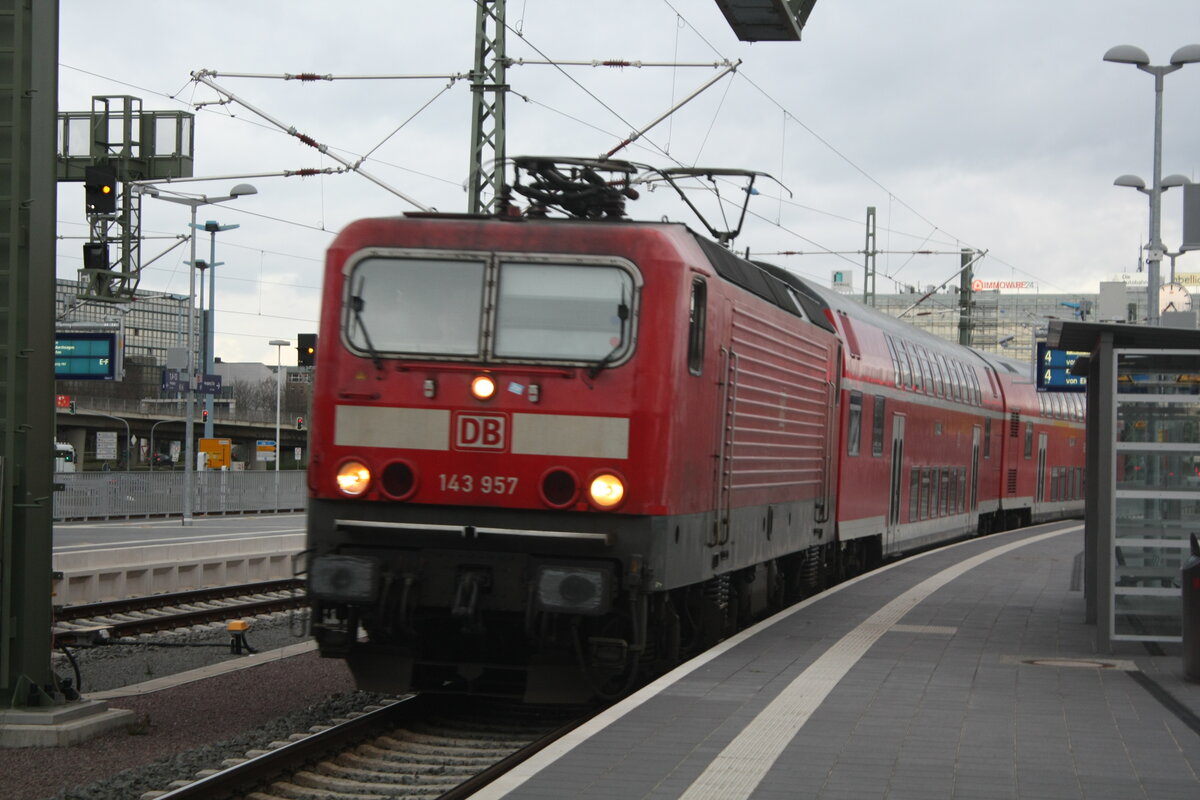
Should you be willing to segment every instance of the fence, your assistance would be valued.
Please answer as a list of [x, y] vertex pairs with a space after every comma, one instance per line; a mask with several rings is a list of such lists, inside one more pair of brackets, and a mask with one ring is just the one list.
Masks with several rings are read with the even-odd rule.
[[[182, 515], [184, 474], [180, 471], [143, 472], [121, 472], [55, 473], [54, 480], [65, 487], [54, 494], [53, 517], [55, 521]], [[192, 510], [195, 515], [287, 511], [303, 511], [306, 506], [306, 484], [304, 470], [268, 470], [240, 471], [199, 471], [192, 474]]]

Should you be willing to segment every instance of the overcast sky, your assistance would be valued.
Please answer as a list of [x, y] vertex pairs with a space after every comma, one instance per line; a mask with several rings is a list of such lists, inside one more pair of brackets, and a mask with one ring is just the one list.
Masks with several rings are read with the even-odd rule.
[[[833, 269], [850, 270], [861, 287], [866, 207], [877, 208], [878, 292], [942, 283], [957, 271], [959, 247], [988, 250], [976, 273], [987, 281], [1034, 281], [1041, 292], [1095, 293], [1098, 282], [1135, 269], [1149, 230], [1147, 196], [1111, 184], [1123, 172], [1152, 178], [1154, 79], [1133, 67], [1101, 61], [1113, 44], [1136, 44], [1163, 65], [1180, 46], [1200, 41], [1200, 3], [1196, 0], [818, 0], [800, 43], [740, 43], [712, 0], [508, 0], [508, 56], [517, 59], [707, 62], [742, 59], [737, 72], [714, 85], [620, 156], [657, 166], [739, 167], [771, 173], [792, 193], [762, 183], [738, 246], [828, 286]], [[307, 0], [60, 0], [60, 110], [86, 110], [97, 95], [135, 95], [147, 110], [187, 110], [220, 96], [189, 78], [192, 71], [353, 75], [455, 75], [472, 68], [475, 5], [472, 0], [311, 2]], [[217, 238], [216, 355], [226, 361], [275, 361], [271, 340], [316, 330], [323, 252], [341, 226], [357, 218], [400, 214], [414, 207], [357, 174], [308, 178], [255, 178], [258, 195], [200, 209], [197, 218], [241, 226]], [[218, 77], [221, 86], [354, 161], [370, 153], [362, 167], [410, 197], [443, 211], [466, 211], [471, 101], [468, 81], [440, 79], [305, 83]], [[508, 153], [598, 156], [716, 75], [711, 67], [608, 69], [527, 65], [509, 69]], [[195, 175], [227, 176], [338, 165], [236, 104], [196, 110]], [[1197, 63], [1166, 77], [1163, 174], [1180, 173], [1200, 182], [1200, 67]], [[140, 288], [185, 294], [188, 290], [187, 246], [177, 248], [145, 270]], [[143, 233], [166, 237], [187, 233], [188, 208], [148, 199], [143, 208]], [[62, 184], [59, 191], [59, 234], [85, 237], [82, 186]], [[700, 229], [683, 204], [659, 192], [629, 206], [631, 216], [658, 219], [664, 214]], [[1163, 196], [1163, 240], [1170, 250], [1180, 246], [1181, 191]], [[81, 264], [79, 238], [63, 238], [58, 249], [57, 277], [75, 279]], [[221, 196], [242, 179], [176, 187]], [[170, 239], [152, 239], [144, 245], [144, 261], [168, 246]], [[1178, 271], [1200, 272], [1200, 255], [1179, 258]], [[201, 234], [199, 258], [208, 259], [208, 234]], [[913, 250], [947, 251], [945, 255], [910, 255]]]

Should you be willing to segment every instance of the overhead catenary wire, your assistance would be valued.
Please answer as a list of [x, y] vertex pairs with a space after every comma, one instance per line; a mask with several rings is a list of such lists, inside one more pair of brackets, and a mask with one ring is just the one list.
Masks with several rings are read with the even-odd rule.
[[199, 70], [192, 73], [193, 78], [199, 83], [204, 84], [229, 100], [249, 110], [303, 143], [326, 155], [422, 211], [429, 212], [432, 208], [413, 198], [374, 175], [361, 168], [361, 160], [356, 163], [343, 158], [331, 150], [328, 146], [317, 141], [308, 135], [300, 133], [295, 127], [286, 124], [216, 83], [209, 75], [211, 70]]

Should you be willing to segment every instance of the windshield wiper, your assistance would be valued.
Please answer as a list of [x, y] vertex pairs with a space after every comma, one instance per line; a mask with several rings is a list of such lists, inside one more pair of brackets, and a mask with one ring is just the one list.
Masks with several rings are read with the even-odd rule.
[[362, 315], [365, 302], [361, 296], [363, 282], [360, 280], [359, 284], [354, 293], [350, 298], [350, 309], [353, 315], [354, 322], [361, 333], [367, 349], [377, 369], [382, 372], [384, 368], [381, 355], [374, 347]]
[[625, 298], [624, 289], [622, 287], [622, 297], [616, 313], [620, 321], [619, 340], [615, 347], [601, 359], [590, 367], [587, 374], [590, 379], [594, 379], [601, 371], [607, 368], [609, 364], [613, 362], [626, 345], [625, 339], [627, 323], [630, 315], [630, 311]]

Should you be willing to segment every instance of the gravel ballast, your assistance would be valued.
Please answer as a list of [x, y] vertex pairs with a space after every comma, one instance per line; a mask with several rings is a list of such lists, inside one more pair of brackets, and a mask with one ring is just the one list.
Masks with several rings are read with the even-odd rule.
[[[135, 723], [70, 747], [0, 749], [0, 800], [137, 800], [144, 792], [166, 789], [173, 780], [193, 780], [197, 771], [218, 766], [223, 759], [243, 756], [247, 752], [378, 701], [378, 696], [357, 692], [343, 661], [321, 659], [313, 652], [147, 694], [109, 700], [109, 707], [134, 711]], [[178, 636], [156, 635], [155, 640], [225, 643], [225, 647], [164, 647], [115, 645], [76, 651], [85, 694], [125, 686], [244, 656], [229, 654], [228, 634], [218, 628]], [[271, 623], [257, 622], [246, 637], [251, 646], [260, 651], [298, 642], [285, 618]], [[65, 676], [71, 673], [70, 665], [60, 665], [59, 673]]]

